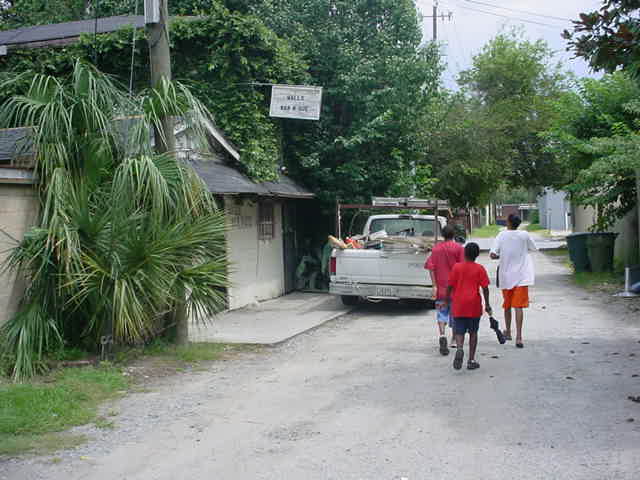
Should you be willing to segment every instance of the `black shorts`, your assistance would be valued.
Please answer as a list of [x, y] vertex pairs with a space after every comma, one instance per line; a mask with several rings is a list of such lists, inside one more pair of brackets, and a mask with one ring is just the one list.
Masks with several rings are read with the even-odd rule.
[[454, 320], [454, 331], [456, 335], [463, 335], [468, 332], [471, 333], [475, 333], [479, 331], [479, 326], [480, 318], [456, 317]]

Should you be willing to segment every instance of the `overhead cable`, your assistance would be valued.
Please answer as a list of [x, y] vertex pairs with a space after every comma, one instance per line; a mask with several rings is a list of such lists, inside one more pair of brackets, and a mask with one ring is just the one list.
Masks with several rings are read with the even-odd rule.
[[525, 10], [517, 9], [506, 7], [499, 5], [476, 0], [462, 0], [469, 3], [470, 3], [501, 9], [519, 13], [541, 17], [556, 20], [569, 22], [573, 21], [572, 19], [554, 16]]
[[552, 28], [557, 29], [562, 27], [558, 25], [553, 25], [536, 21], [510, 16], [488, 11], [470, 7], [468, 6], [464, 6], [460, 5], [460, 7], [472, 11], [492, 15], [512, 20], [543, 26]]

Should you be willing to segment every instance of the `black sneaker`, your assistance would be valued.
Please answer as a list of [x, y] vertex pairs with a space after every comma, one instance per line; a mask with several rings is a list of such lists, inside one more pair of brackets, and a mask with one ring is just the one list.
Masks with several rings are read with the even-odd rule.
[[473, 360], [469, 360], [467, 365], [467, 369], [470, 370], [474, 370], [479, 368], [480, 366], [480, 365], [477, 361]]
[[453, 363], [453, 368], [459, 371], [462, 367], [464, 356], [464, 352], [462, 348], [458, 348], [456, 351], [455, 357]]
[[439, 340], [439, 350], [441, 354], [441, 355], [445, 356], [449, 354], [449, 349], [447, 345], [447, 341], [446, 337], [440, 337]]

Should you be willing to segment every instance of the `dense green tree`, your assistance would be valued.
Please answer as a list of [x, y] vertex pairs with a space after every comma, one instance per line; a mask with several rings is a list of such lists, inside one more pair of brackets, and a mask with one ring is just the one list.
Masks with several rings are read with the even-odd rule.
[[[81, 20], [118, 15], [142, 15], [144, 11], [144, 0], [1, 0], [0, 5], [0, 30], [19, 28], [28, 26]], [[169, 2], [170, 15], [197, 15], [209, 11], [214, 3], [224, 5], [233, 10], [248, 12], [249, 8], [244, 0], [229, 0], [217, 2], [213, 0], [173, 0]]]
[[477, 100], [460, 93], [454, 94], [443, 92], [437, 102], [425, 117], [423, 142], [426, 150], [425, 160], [432, 170], [435, 178], [434, 191], [438, 197], [447, 199], [456, 207], [485, 205], [503, 181], [502, 151], [509, 147], [504, 136], [493, 122], [488, 110]]
[[483, 47], [482, 51], [474, 57], [472, 67], [460, 74], [459, 84], [469, 93], [479, 100], [487, 110], [486, 114], [493, 125], [509, 142], [504, 142], [503, 159], [503, 177], [511, 186], [532, 188], [549, 185], [557, 175], [557, 167], [552, 156], [546, 151], [544, 141], [539, 134], [548, 128], [555, 112], [552, 104], [568, 86], [568, 79], [559, 64], [552, 64], [552, 51], [543, 40], [533, 42], [524, 38], [521, 32], [513, 30], [498, 35]]
[[[432, 44], [422, 48], [418, 14], [412, 0], [311, 0], [303, 2], [291, 0], [264, 0], [255, 2], [253, 9], [275, 32], [289, 40], [309, 64], [310, 82], [324, 88], [324, 103], [319, 123], [283, 122], [286, 142], [286, 161], [291, 172], [315, 189], [327, 211], [331, 211], [337, 198], [347, 201], [369, 201], [371, 196], [392, 193], [408, 195], [414, 191], [409, 175], [424, 157], [424, 147], [420, 141], [421, 119], [435, 96], [442, 67], [438, 51]], [[416, 168], [424, 180], [422, 187], [428, 185], [427, 170]]]
[[[587, 60], [593, 69], [611, 72], [621, 69], [637, 82], [640, 72], [640, 20], [638, 16], [640, 5], [639, 0], [604, 0], [599, 10], [581, 14], [572, 31], [564, 31], [564, 37], [569, 41], [569, 46], [578, 56]], [[583, 198], [584, 202], [600, 203], [606, 207], [608, 202], [602, 198], [601, 192], [606, 192], [607, 197], [619, 208], [614, 210], [611, 217], [602, 220], [613, 220], [640, 202], [640, 150], [639, 121], [634, 118], [634, 123], [622, 122], [613, 123], [610, 136], [600, 137], [591, 144], [601, 155], [601, 160], [593, 163], [581, 176], [583, 181], [589, 185], [590, 196]], [[626, 103], [617, 103], [630, 115], [637, 116], [640, 111], [638, 100], [634, 99]], [[615, 98], [619, 92], [609, 92], [609, 98]], [[640, 211], [639, 209], [638, 225], [640, 229]]]
[[558, 115], [551, 129], [544, 135], [549, 149], [562, 167], [562, 173], [555, 182], [553, 186], [568, 190], [576, 203], [595, 207], [599, 213], [596, 228], [604, 229], [628, 213], [636, 204], [634, 169], [638, 165], [637, 152], [640, 145], [640, 85], [629, 76], [619, 71], [599, 79], [582, 79], [576, 92], [566, 92], [556, 105]]

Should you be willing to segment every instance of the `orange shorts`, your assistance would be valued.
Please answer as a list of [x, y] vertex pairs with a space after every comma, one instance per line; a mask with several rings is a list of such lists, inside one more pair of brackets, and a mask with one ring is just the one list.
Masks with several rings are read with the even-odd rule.
[[517, 308], [529, 308], [529, 303], [528, 286], [519, 286], [509, 290], [503, 289], [502, 292], [504, 300], [503, 307], [504, 309]]

